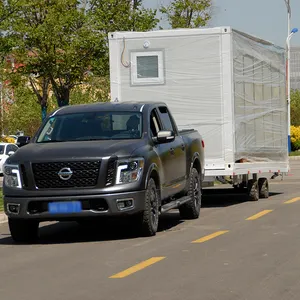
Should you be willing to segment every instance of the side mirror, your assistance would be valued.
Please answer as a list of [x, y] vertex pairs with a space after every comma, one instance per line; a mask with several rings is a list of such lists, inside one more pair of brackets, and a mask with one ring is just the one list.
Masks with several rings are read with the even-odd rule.
[[30, 141], [30, 137], [28, 136], [22, 136], [18, 137], [18, 138], [16, 143], [18, 147], [21, 147], [29, 143]]
[[175, 135], [173, 131], [159, 131], [157, 136], [156, 139], [157, 143], [166, 143], [174, 141], [175, 137]]
[[9, 151], [8, 154], [8, 156], [10, 156], [14, 154], [16, 152], [12, 151]]

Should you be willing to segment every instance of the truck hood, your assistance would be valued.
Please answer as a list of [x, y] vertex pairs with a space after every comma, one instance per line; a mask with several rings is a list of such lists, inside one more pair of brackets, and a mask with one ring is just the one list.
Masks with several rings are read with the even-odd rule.
[[29, 161], [43, 161], [47, 160], [60, 159], [89, 158], [97, 158], [115, 155], [119, 157], [123, 157], [130, 156], [133, 151], [145, 144], [145, 140], [124, 140], [120, 141], [108, 140], [103, 141], [62, 142], [52, 143], [31, 143], [18, 149], [16, 153], [10, 157], [7, 163], [17, 163]]

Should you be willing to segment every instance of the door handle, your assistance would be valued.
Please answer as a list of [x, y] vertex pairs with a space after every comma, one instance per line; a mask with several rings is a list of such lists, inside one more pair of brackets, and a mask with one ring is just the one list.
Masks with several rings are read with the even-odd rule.
[[169, 150], [172, 155], [176, 154], [175, 153], [175, 152], [174, 148], [170, 148], [170, 150]]

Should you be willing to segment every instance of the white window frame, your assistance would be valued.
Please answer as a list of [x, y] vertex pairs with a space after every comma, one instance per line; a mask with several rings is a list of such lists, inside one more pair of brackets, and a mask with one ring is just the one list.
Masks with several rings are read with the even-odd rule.
[[[158, 85], [156, 84], [162, 85], [165, 83], [164, 68], [164, 58], [163, 51], [146, 51], [144, 52], [131, 52], [131, 84], [134, 85], [151, 85], [153, 84]], [[158, 58], [158, 77], [146, 78], [138, 78], [137, 75], [137, 57], [142, 57], [145, 56], [157, 56]]]

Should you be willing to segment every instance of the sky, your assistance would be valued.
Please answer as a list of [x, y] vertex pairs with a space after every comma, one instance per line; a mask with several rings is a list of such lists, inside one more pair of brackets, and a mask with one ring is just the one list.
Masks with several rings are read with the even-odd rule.
[[[209, 27], [222, 26], [230, 26], [236, 29], [269, 41], [279, 46], [284, 47], [288, 32], [287, 31], [287, 10], [284, 0], [213, 0], [213, 14], [212, 19], [209, 24]], [[291, 26], [299, 28], [299, 32], [292, 37], [291, 42], [291, 46], [300, 46], [300, 0], [290, 0], [292, 11], [292, 17]], [[171, 0], [144, 0], [143, 2], [145, 7], [154, 8], [160, 7], [160, 3], [165, 5], [171, 2]], [[161, 25], [166, 25], [166, 22], [162, 22]]]

